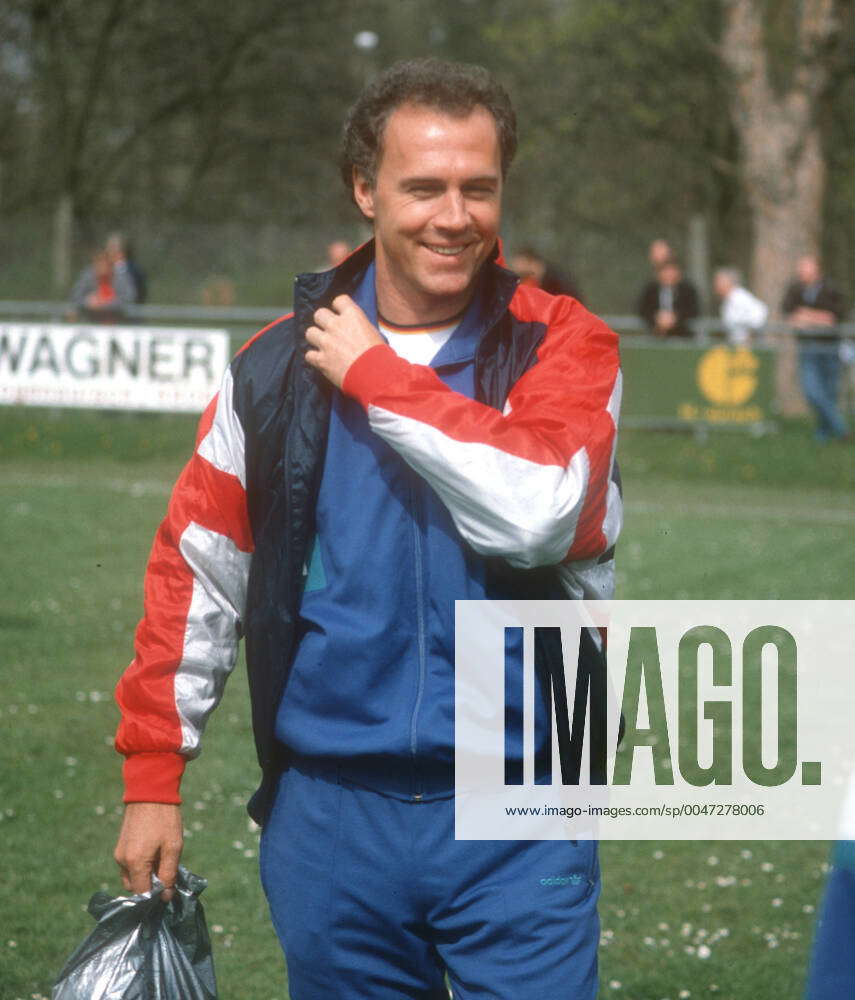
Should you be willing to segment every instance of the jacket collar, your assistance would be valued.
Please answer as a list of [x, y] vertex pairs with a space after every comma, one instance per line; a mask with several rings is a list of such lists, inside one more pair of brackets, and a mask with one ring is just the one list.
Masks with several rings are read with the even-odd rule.
[[[375, 250], [375, 240], [371, 239], [357, 249], [337, 267], [327, 271], [301, 274], [295, 279], [294, 308], [298, 329], [302, 332], [310, 325], [314, 312], [322, 306], [327, 305], [338, 295], [347, 294], [354, 298], [373, 322], [377, 321], [376, 292], [373, 279]], [[503, 266], [500, 241], [496, 245], [481, 272], [478, 289], [464, 316], [457, 334], [448, 342], [436, 358], [442, 364], [465, 360], [472, 355], [477, 344], [486, 332], [491, 329], [506, 311], [519, 283], [518, 276]], [[452, 349], [452, 341], [459, 341], [459, 345]]]

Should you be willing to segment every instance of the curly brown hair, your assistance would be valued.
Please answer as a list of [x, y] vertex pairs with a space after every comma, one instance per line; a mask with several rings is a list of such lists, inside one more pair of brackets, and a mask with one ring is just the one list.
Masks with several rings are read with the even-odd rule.
[[382, 150], [383, 131], [392, 112], [405, 103], [427, 106], [455, 116], [465, 117], [476, 107], [482, 106], [492, 114], [496, 124], [501, 156], [502, 174], [506, 175], [517, 149], [517, 129], [516, 116], [507, 92], [484, 67], [432, 58], [424, 58], [397, 62], [370, 83], [360, 95], [348, 113], [343, 128], [339, 163], [343, 182], [352, 195], [354, 167], [374, 186]]

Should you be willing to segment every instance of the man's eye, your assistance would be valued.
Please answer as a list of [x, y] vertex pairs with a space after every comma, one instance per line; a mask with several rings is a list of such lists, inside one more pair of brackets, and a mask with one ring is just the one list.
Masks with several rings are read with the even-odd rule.
[[493, 196], [494, 190], [492, 187], [485, 186], [481, 187], [467, 188], [466, 193], [467, 197], [478, 199], [484, 199]]

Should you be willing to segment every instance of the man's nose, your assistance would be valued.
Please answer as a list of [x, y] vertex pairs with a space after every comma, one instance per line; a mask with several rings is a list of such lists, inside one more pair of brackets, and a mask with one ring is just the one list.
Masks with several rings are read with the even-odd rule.
[[465, 228], [468, 224], [468, 215], [465, 199], [461, 191], [447, 191], [444, 196], [439, 210], [433, 221], [439, 228], [459, 230]]

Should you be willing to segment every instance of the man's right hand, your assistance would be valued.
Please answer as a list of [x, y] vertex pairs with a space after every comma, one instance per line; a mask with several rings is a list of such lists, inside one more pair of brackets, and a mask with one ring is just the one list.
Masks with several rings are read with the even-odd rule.
[[162, 896], [165, 902], [173, 896], [178, 865], [183, 845], [183, 823], [179, 805], [158, 803], [129, 803], [126, 807], [122, 826], [114, 854], [115, 859], [120, 869], [125, 889], [134, 893], [143, 893], [151, 890], [151, 873], [156, 873], [158, 877], [167, 887]]

